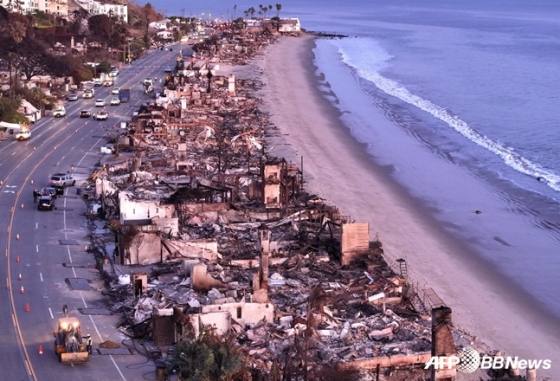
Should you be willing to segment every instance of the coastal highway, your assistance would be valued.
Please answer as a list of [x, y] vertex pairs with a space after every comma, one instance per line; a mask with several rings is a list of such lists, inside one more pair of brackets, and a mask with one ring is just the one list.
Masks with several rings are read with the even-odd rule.
[[[94, 107], [95, 99], [105, 99], [109, 105], [111, 87], [97, 87], [94, 99], [80, 99], [75, 102], [66, 102], [67, 117], [56, 119], [48, 115], [32, 126], [33, 135], [29, 141], [18, 142], [12, 137], [0, 143], [0, 247], [4, 249], [4, 260], [0, 262], [0, 271], [5, 280], [0, 290], [0, 357], [4, 363], [2, 380], [59, 380], [63, 379], [84, 380], [139, 380], [154, 368], [137, 366], [146, 360], [141, 356], [98, 355], [95, 350], [100, 342], [110, 340], [120, 344], [124, 337], [115, 330], [116, 317], [100, 315], [81, 315], [78, 308], [105, 308], [100, 293], [102, 285], [98, 278], [93, 256], [83, 250], [89, 243], [85, 204], [77, 194], [75, 187], [69, 187], [56, 201], [57, 210], [51, 211], [38, 211], [32, 196], [33, 189], [47, 186], [51, 173], [73, 171], [78, 185], [86, 179], [101, 156], [100, 147], [106, 144], [109, 137], [115, 135], [120, 121], [127, 121], [140, 104], [147, 101], [140, 81], [147, 77], [164, 78], [164, 67], [174, 65], [178, 53], [161, 50], [152, 51], [131, 65], [123, 68], [115, 81], [115, 86], [132, 89], [130, 102], [119, 105], [104, 107], [109, 114], [109, 121], [78, 118], [80, 110], [101, 111], [100, 107]], [[69, 306], [70, 316], [76, 316], [81, 320], [83, 334], [91, 333], [94, 344], [94, 353], [89, 363], [82, 365], [61, 365], [54, 353], [54, 341], [53, 334], [65, 303]], [[68, 279], [81, 279], [78, 287], [70, 287]]]

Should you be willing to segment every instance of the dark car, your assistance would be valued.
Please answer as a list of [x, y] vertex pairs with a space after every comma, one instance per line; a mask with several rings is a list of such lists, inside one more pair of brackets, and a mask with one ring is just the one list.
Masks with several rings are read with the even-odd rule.
[[49, 196], [55, 199], [56, 198], [58, 193], [56, 188], [54, 187], [46, 187], [41, 190], [41, 196]]
[[43, 195], [39, 197], [38, 204], [38, 210], [51, 210], [55, 209], [55, 204], [54, 199], [52, 196], [48, 195]]
[[89, 118], [91, 116], [91, 112], [87, 111], [83, 110], [85, 111], [80, 111], [79, 117], [82, 118]]
[[171, 67], [166, 67], [164, 71], [167, 73], [171, 73], [172, 71]]

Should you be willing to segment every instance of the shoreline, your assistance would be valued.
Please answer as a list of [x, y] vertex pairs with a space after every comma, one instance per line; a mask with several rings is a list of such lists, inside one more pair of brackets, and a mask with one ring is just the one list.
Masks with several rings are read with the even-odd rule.
[[[341, 113], [324, 95], [328, 93], [319, 89], [320, 79], [316, 74], [313, 49], [315, 37], [303, 35], [300, 39], [284, 37], [269, 47], [247, 67], [234, 71], [239, 77], [256, 76], [266, 84], [257, 94], [264, 100], [263, 111], [270, 113], [270, 120], [277, 129], [267, 139], [271, 154], [299, 164], [302, 156], [305, 185], [307, 191], [318, 195], [339, 208], [358, 222], [370, 222], [370, 240], [378, 234], [384, 246], [386, 261], [395, 269], [395, 260], [402, 257], [407, 261], [414, 280], [422, 287], [431, 287], [453, 311], [455, 325], [479, 338], [493, 349], [505, 350], [507, 354], [528, 358], [551, 358], [554, 370], [560, 363], [555, 322], [536, 309], [530, 299], [521, 295], [520, 300], [513, 300], [508, 283], [495, 279], [495, 273], [465, 249], [457, 239], [442, 231], [430, 213], [429, 207], [421, 205], [404, 189], [391, 178], [391, 168], [375, 163], [366, 146], [356, 140], [340, 119]], [[542, 369], [538, 377], [553, 375]]]

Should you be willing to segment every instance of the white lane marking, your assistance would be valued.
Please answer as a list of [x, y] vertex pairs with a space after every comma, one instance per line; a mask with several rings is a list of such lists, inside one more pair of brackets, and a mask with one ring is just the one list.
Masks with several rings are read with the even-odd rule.
[[55, 319], [54, 318], [51, 308], [50, 307], [48, 308], [51, 318], [51, 319]]
[[39, 252], [39, 248], [37, 244], [36, 246], [36, 252], [38, 253]]
[[[120, 369], [113, 356], [109, 354], [109, 356], [121, 378], [123, 381], [127, 381]], [[89, 315], [92, 324], [99, 338], [100, 342], [103, 342], [104, 340], [94, 320], [93, 319], [92, 315]], [[63, 214], [63, 226], [65, 233], [65, 239], [68, 239], [68, 233], [66, 232], [66, 209]], [[79, 293], [85, 308], [88, 308], [87, 304], [83, 295], [83, 291], [79, 291]], [[72, 258], [70, 249], [70, 245], [66, 245], [67, 250], [70, 262], [72, 264]], [[87, 155], [87, 152], [79, 162], [78, 165], [84, 160]], [[76, 272], [74, 267], [72, 267], [74, 277], [77, 277]], [[65, 210], [66, 206], [67, 199], [64, 199], [64, 204]], [[90, 148], [90, 150], [93, 149], [95, 145]], [[100, 138], [98, 142], [102, 139]], [[51, 314], [52, 317], [52, 311]]]
[[38, 222], [36, 222], [35, 227], [35, 229], [38, 229]]
[[43, 278], [42, 273], [39, 273], [41, 282], [43, 282]]

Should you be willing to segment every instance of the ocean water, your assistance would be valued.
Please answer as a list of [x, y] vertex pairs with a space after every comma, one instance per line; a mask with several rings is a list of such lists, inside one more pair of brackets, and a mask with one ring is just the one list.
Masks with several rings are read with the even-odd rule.
[[[559, 97], [560, 87], [560, 2], [519, 0], [471, 1], [466, 0], [428, 1], [320, 0], [282, 1], [281, 17], [299, 17], [306, 30], [346, 34], [348, 38], [318, 40], [315, 51], [317, 72], [323, 78], [321, 88], [343, 113], [343, 121], [357, 140], [367, 144], [373, 160], [393, 168], [391, 175], [420, 202], [430, 207], [442, 229], [457, 237], [500, 275], [522, 289], [542, 307], [560, 319], [560, 302], [556, 295], [560, 287], [560, 131]], [[238, 1], [215, 0], [188, 4], [184, 8], [184, 15], [229, 18], [242, 16], [244, 10], [259, 5]], [[181, 14], [182, 10], [164, 0], [150, 2], [159, 10], [165, 10], [167, 15]], [[276, 14], [275, 2], [269, 16]], [[384, 116], [381, 121], [372, 114]]]

